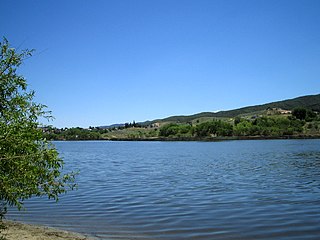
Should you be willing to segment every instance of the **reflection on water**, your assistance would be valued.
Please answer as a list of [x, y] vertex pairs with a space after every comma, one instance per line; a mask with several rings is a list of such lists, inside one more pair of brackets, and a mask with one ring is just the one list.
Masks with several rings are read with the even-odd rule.
[[26, 203], [28, 211], [23, 213], [10, 210], [9, 218], [22, 220], [27, 222], [44, 224], [88, 234], [99, 239], [320, 239], [320, 140], [271, 140], [265, 141], [190, 142], [55, 142], [65, 161], [67, 169], [78, 169], [82, 172], [78, 178], [79, 189], [61, 197], [61, 202], [55, 204], [44, 199], [34, 199]]

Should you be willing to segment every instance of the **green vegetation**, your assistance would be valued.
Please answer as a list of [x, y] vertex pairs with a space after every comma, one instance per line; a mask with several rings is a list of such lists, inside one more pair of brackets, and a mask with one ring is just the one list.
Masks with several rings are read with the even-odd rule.
[[291, 118], [282, 117], [278, 118], [270, 117], [263, 117], [255, 119], [254, 121], [242, 120], [234, 126], [234, 135], [237, 136], [288, 136], [302, 133], [303, 129], [304, 122], [297, 119]]
[[98, 129], [92, 128], [88, 129], [78, 128], [80, 127], [73, 128], [69, 128], [59, 129], [51, 127], [45, 127], [47, 128], [43, 128], [45, 138], [49, 140], [100, 140], [102, 131], [101, 133]]
[[195, 127], [194, 132], [196, 136], [203, 137], [208, 137], [227, 136], [232, 136], [233, 132], [233, 126], [229, 123], [219, 120], [213, 120], [213, 121], [201, 123]]
[[[298, 135], [304, 133], [304, 128], [306, 121], [298, 119], [292, 116], [264, 116], [251, 119], [240, 118], [238, 117], [234, 119], [234, 124], [220, 120], [213, 120], [197, 124], [198, 125], [193, 126], [182, 124], [175, 124], [173, 123], [162, 126], [159, 131], [159, 136], [166, 137], [182, 137], [184, 133], [188, 133], [188, 136], [196, 137], [197, 139], [202, 138], [228, 137], [233, 136], [235, 137], [244, 136], [277, 137]], [[314, 122], [308, 124], [308, 128], [313, 130], [318, 129], [318, 125], [313, 126]], [[183, 128], [187, 131], [182, 132]], [[315, 114], [314, 120], [317, 118]]]
[[203, 140], [212, 140], [221, 138], [226, 139], [249, 138], [256, 138], [301, 137], [320, 137], [320, 118], [319, 114], [309, 109], [298, 107], [290, 111], [279, 109], [268, 109], [250, 114], [246, 113], [232, 118], [216, 118], [202, 117], [187, 123], [171, 122], [166, 122], [146, 125], [147, 124], [128, 123], [109, 128], [95, 128], [91, 127], [87, 129], [78, 128], [62, 129], [48, 128], [44, 129], [46, 138], [54, 140]]
[[262, 112], [266, 112], [267, 109], [283, 109], [292, 111], [294, 109], [298, 107], [304, 108], [314, 112], [320, 112], [320, 94], [316, 95], [304, 96], [292, 99], [274, 102], [261, 105], [250, 106], [232, 110], [227, 111], [211, 112], [205, 112], [192, 115], [188, 116], [174, 116], [163, 119], [158, 119], [147, 123], [150, 124], [157, 122], [168, 122], [183, 123], [192, 122], [197, 119], [206, 118], [234, 118], [238, 116], [253, 115], [258, 115]]
[[192, 127], [190, 125], [186, 124], [182, 124], [170, 123], [171, 124], [167, 124], [160, 128], [159, 132], [159, 136], [164, 137], [168, 137], [179, 136], [177, 137], [186, 136], [190, 136], [191, 134]]
[[57, 200], [59, 195], [74, 187], [74, 174], [62, 175], [63, 160], [58, 157], [58, 153], [54, 147], [47, 141], [43, 138], [43, 134], [38, 120], [40, 117], [50, 119], [50, 113], [44, 110], [46, 106], [33, 102], [34, 92], [27, 90], [27, 83], [24, 77], [17, 74], [17, 68], [22, 64], [23, 60], [31, 56], [32, 51], [27, 50], [17, 53], [15, 49], [10, 47], [9, 42], [5, 39], [0, 44], [0, 132], [0, 236], [3, 226], [1, 221], [5, 214], [7, 205], [14, 206], [21, 210], [24, 200], [34, 196], [41, 196], [45, 195], [53, 199]]
[[300, 107], [293, 109], [292, 114], [292, 116], [300, 120], [312, 121], [316, 117], [316, 113], [310, 110], [311, 109], [302, 108], [304, 107]]
[[90, 127], [87, 129], [76, 127], [78, 128], [64, 128], [60, 129], [52, 127], [47, 127], [42, 129], [43, 135], [46, 139], [53, 140], [67, 141], [70, 140], [95, 140], [118, 139], [127, 139], [129, 140], [150, 138], [158, 136], [157, 129], [150, 130], [150, 129], [143, 127], [128, 127], [120, 126], [118, 127], [114, 127], [109, 129], [96, 127]]
[[62, 129], [50, 128], [43, 129], [45, 138], [52, 140], [193, 140], [225, 138], [230, 139], [257, 137], [277, 138], [278, 137], [320, 137], [319, 113], [320, 109], [320, 95], [315, 95], [305, 96], [292, 99], [227, 111], [201, 113], [189, 116], [177, 116], [139, 123], [133, 122], [134, 123], [117, 124], [110, 127], [89, 127], [88, 129], [78, 128], [66, 128]]

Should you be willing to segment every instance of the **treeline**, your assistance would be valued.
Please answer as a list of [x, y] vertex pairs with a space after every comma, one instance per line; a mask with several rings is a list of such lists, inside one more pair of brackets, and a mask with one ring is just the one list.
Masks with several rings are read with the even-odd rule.
[[233, 133], [233, 128], [232, 124], [219, 120], [212, 120], [214, 121], [209, 121], [193, 126], [190, 124], [179, 124], [173, 123], [162, 126], [159, 131], [159, 136], [162, 137], [189, 137], [196, 136], [200, 137], [219, 136], [231, 136]]
[[71, 128], [64, 128], [60, 129], [56, 128], [48, 127], [43, 129], [43, 133], [45, 138], [49, 140], [101, 140], [102, 138], [102, 134], [108, 130], [96, 128], [90, 127], [89, 129], [79, 128], [81, 127]]
[[245, 120], [241, 120], [237, 123], [234, 124], [233, 131], [233, 135], [238, 136], [282, 136], [298, 134], [303, 133], [303, 127], [306, 123], [302, 120], [291, 118], [282, 118], [262, 117], [256, 119], [253, 121]]
[[66, 128], [60, 129], [49, 127], [43, 129], [44, 137], [49, 140], [101, 140], [106, 139], [121, 140], [144, 139], [142, 140], [169, 139], [195, 139], [221, 137], [228, 137], [237, 136], [241, 137], [254, 136], [279, 137], [297, 135], [301, 135], [320, 136], [320, 119], [319, 114], [310, 110], [303, 108], [297, 108], [293, 110], [291, 115], [287, 116], [279, 115], [245, 118], [236, 117], [228, 121], [216, 119], [200, 123], [199, 121], [186, 123], [169, 123], [158, 128], [152, 125], [148, 126], [142, 126], [134, 122], [115, 127], [109, 129], [96, 127], [90, 127], [87, 129], [77, 127], [75, 128]]
[[159, 137], [214, 137], [237, 136], [280, 136], [278, 137], [305, 133], [305, 126], [309, 127], [317, 128], [318, 125], [316, 121], [320, 120], [318, 115], [313, 111], [302, 108], [298, 108], [292, 111], [292, 116], [285, 117], [283, 116], [269, 117], [265, 116], [252, 119], [247, 119], [236, 117], [233, 122], [228, 122], [214, 119], [211, 121], [201, 123], [194, 126], [191, 124], [179, 124], [173, 123], [162, 126], [159, 131]]
[[198, 124], [199, 125], [193, 126], [186, 124], [177, 124], [173, 123], [165, 125], [159, 129], [159, 136], [164, 137], [211, 137], [234, 136], [277, 136], [292, 135], [302, 133], [305, 122], [297, 119], [281, 118], [261, 117], [253, 121], [245, 119], [240, 119], [234, 122], [233, 124], [219, 120], [214, 120]]
[[124, 126], [121, 126], [117, 128], [119, 129], [125, 129], [135, 127], [135, 128], [139, 128], [143, 127], [141, 124], [137, 123], [134, 121], [131, 123], [132, 122], [128, 123], [125, 123]]

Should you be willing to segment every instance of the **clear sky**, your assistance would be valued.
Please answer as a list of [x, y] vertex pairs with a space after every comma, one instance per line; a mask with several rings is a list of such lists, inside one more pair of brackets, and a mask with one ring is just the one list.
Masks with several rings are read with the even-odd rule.
[[19, 71], [27, 78], [31, 89], [36, 91], [36, 100], [47, 105], [57, 119], [50, 124], [59, 127], [78, 126], [82, 127], [106, 125], [125, 122], [150, 120], [175, 115], [187, 115], [207, 111], [226, 110], [307, 95], [320, 93], [320, 0], [117, 0], [67, 0], [1, 0], [0, 35], [6, 37], [14, 47], [37, 49], [34, 56], [26, 61]]

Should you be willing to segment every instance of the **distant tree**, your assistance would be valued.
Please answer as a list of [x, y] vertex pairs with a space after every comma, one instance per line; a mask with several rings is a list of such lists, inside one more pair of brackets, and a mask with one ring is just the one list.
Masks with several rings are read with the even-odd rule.
[[247, 136], [251, 135], [251, 130], [253, 125], [252, 122], [251, 122], [247, 120], [244, 120], [240, 122], [236, 125], [234, 127], [233, 132], [234, 130], [234, 135], [239, 136]]
[[310, 122], [311, 121], [315, 120], [317, 116], [317, 114], [313, 111], [308, 109], [307, 112], [306, 121]]
[[236, 125], [240, 123], [241, 122], [241, 118], [239, 117], [235, 117], [234, 121], [234, 125]]
[[300, 107], [298, 108], [293, 109], [292, 114], [295, 117], [300, 120], [305, 120], [307, 116], [307, 109], [305, 108]]
[[50, 112], [45, 111], [45, 106], [34, 102], [34, 92], [27, 90], [27, 83], [24, 77], [17, 73], [17, 68], [22, 64], [23, 60], [31, 56], [33, 51], [26, 50], [18, 52], [13, 48], [11, 48], [8, 41], [5, 38], [0, 44], [0, 208], [4, 211], [7, 205], [16, 206], [19, 210], [23, 205], [23, 201], [33, 196], [40, 196], [44, 195], [57, 200], [59, 195], [74, 187], [74, 174], [63, 175], [61, 171], [64, 163], [62, 159], [59, 158], [57, 150], [44, 138], [39, 120], [40, 117], [50, 119]]
[[183, 124], [179, 126], [179, 131], [181, 134], [185, 134], [189, 133], [192, 127], [193, 126], [191, 126], [188, 124]]
[[217, 136], [232, 136], [233, 134], [233, 127], [230, 123], [222, 121], [217, 121], [219, 122], [219, 126], [217, 132]]
[[167, 137], [176, 135], [179, 131], [179, 127], [178, 124], [172, 123], [171, 124], [167, 124], [161, 127], [159, 131], [159, 136]]
[[219, 136], [228, 136], [232, 135], [233, 131], [233, 129], [232, 125], [226, 122], [224, 122], [220, 120], [214, 120], [212, 121], [204, 122], [200, 124], [197, 125], [194, 130], [197, 136], [202, 137], [210, 136], [214, 135]]

